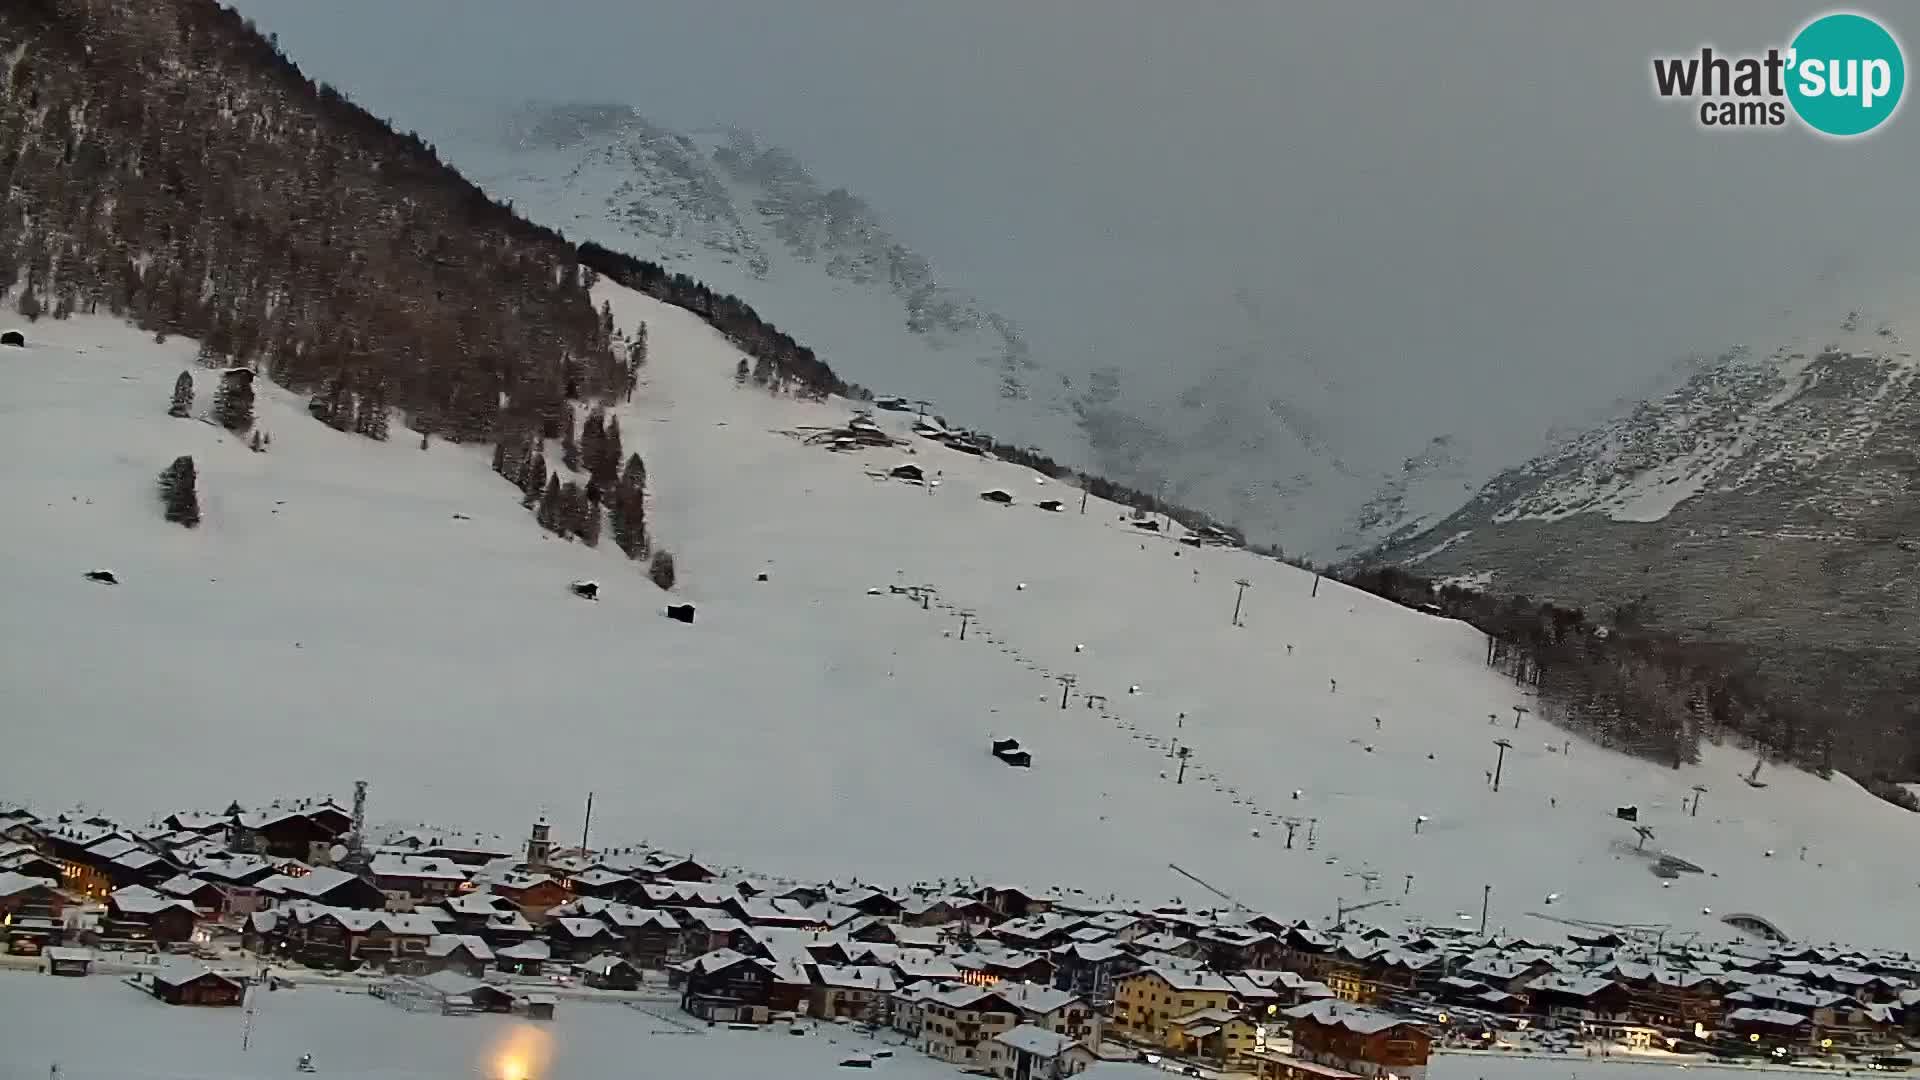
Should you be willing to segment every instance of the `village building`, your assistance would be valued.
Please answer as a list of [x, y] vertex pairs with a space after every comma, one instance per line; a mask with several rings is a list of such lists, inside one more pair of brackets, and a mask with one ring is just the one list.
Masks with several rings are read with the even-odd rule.
[[253, 885], [266, 907], [299, 902], [344, 909], [378, 911], [386, 909], [387, 896], [369, 881], [337, 868], [326, 866], [298, 866], [258, 879]]
[[630, 991], [639, 989], [642, 981], [641, 970], [625, 958], [612, 954], [601, 954], [575, 965], [587, 987], [599, 989]]
[[215, 972], [203, 964], [186, 958], [170, 958], [147, 976], [147, 988], [154, 997], [171, 1005], [230, 1007], [241, 1005], [244, 989], [241, 981]]
[[774, 974], [764, 962], [731, 950], [719, 950], [675, 966], [673, 976], [678, 976], [682, 1009], [692, 1015], [715, 1022], [767, 1022], [769, 1010], [768, 999]]
[[964, 1068], [985, 1067], [991, 1063], [988, 1055], [995, 1037], [1019, 1025], [1020, 1011], [996, 991], [964, 984], [948, 984], [920, 998], [921, 1023], [918, 1035], [921, 1052], [934, 1059]]
[[1232, 984], [1218, 973], [1182, 970], [1165, 967], [1148, 967], [1122, 977], [1116, 982], [1113, 1006], [1113, 1025], [1116, 1033], [1136, 1042], [1152, 1046], [1165, 1046], [1175, 1020], [1209, 1008], [1237, 1014], [1240, 1006]]
[[161, 948], [190, 941], [199, 919], [199, 912], [193, 905], [142, 886], [129, 886], [108, 895], [106, 912], [100, 924], [99, 935], [100, 942], [123, 948], [136, 947]]
[[62, 940], [64, 913], [69, 901], [53, 879], [29, 876], [11, 871], [0, 871], [0, 944], [7, 952], [24, 955], [37, 955], [46, 947], [59, 944]]
[[605, 922], [598, 918], [578, 917], [555, 917], [547, 925], [546, 939], [554, 959], [564, 962], [576, 962], [610, 951], [617, 952], [624, 944], [623, 939]]
[[987, 1068], [1000, 1080], [1061, 1080], [1084, 1071], [1098, 1060], [1093, 1050], [1072, 1038], [1034, 1025], [1023, 1024], [994, 1036], [988, 1050]]
[[534, 938], [496, 949], [496, 969], [506, 973], [533, 976], [542, 975], [553, 958], [551, 946], [544, 940]]
[[476, 935], [436, 934], [429, 939], [426, 951], [426, 967], [429, 972], [447, 971], [473, 978], [480, 978], [496, 959], [491, 946], [482, 938]]
[[1425, 1080], [1431, 1049], [1431, 1035], [1421, 1026], [1392, 1014], [1338, 1000], [1323, 1000], [1298, 1006], [1284, 1013], [1292, 1022], [1293, 1056], [1313, 1063], [1327, 1065], [1363, 1076], [1390, 1076], [1407, 1080]]
[[227, 904], [227, 891], [213, 882], [183, 872], [168, 878], [155, 887], [155, 891], [171, 898], [184, 901], [189, 904], [204, 917], [215, 916], [225, 911]]
[[59, 946], [51, 946], [42, 951], [47, 967], [47, 974], [54, 976], [81, 977], [90, 974], [94, 957], [91, 949]]
[[276, 951], [307, 966], [327, 970], [351, 971], [369, 967], [397, 973], [425, 973], [431, 966], [427, 953], [429, 944], [440, 931], [432, 921], [420, 915], [330, 907], [300, 902], [270, 913], [277, 917], [268, 933]]
[[843, 1018], [871, 1023], [885, 1022], [890, 999], [897, 986], [893, 971], [883, 966], [840, 966], [820, 964], [812, 967], [808, 1015], [825, 1019]]
[[372, 882], [385, 896], [385, 909], [400, 912], [412, 911], [417, 905], [437, 903], [469, 887], [467, 869], [451, 860], [429, 856], [377, 853], [372, 857], [368, 869]]
[[1054, 986], [1081, 995], [1096, 1007], [1104, 1008], [1112, 1002], [1115, 980], [1138, 969], [1140, 965], [1132, 954], [1118, 945], [1100, 942], [1096, 943], [1072, 943], [1055, 948], [1049, 953], [1055, 967]]

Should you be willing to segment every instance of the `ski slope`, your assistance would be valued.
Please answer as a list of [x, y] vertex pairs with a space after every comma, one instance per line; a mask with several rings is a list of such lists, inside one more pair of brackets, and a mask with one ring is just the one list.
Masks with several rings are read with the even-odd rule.
[[[957, 876], [1201, 905], [1217, 900], [1167, 867], [1174, 862], [1254, 908], [1321, 919], [1372, 901], [1366, 917], [1477, 925], [1487, 884], [1491, 929], [1549, 937], [1563, 927], [1527, 913], [1728, 933], [1720, 914], [1755, 911], [1797, 937], [1906, 948], [1920, 929], [1908, 844], [1915, 820], [1844, 780], [1770, 771], [1764, 790], [1740, 783], [1751, 756], [1709, 746], [1700, 766], [1673, 771], [1583, 745], [1530, 713], [1513, 729], [1518, 690], [1483, 667], [1484, 640], [1469, 627], [1396, 607], [1245, 552], [1188, 549], [1128, 527], [1118, 509], [1020, 469], [930, 445], [840, 455], [800, 443], [793, 429], [845, 422], [846, 403], [804, 404], [733, 384], [737, 352], [688, 314], [603, 283], [619, 327], [649, 323], [653, 358], [620, 426], [648, 463], [655, 539], [679, 556], [678, 601], [698, 605], [693, 626], [662, 618], [666, 596], [617, 553], [543, 536], [480, 449], [418, 444], [399, 424], [384, 445], [337, 433], [307, 418], [300, 399], [262, 383], [257, 411], [273, 445], [262, 455], [210, 424], [165, 416], [171, 384], [195, 350], [96, 319], [32, 325], [30, 349], [0, 351], [0, 584], [0, 687], [11, 722], [0, 762], [0, 797], [132, 815], [372, 786], [370, 815], [518, 834], [543, 810], [571, 843], [592, 790], [595, 846], [643, 841], [766, 874], [903, 884]], [[204, 523], [192, 532], [161, 521], [153, 479], [180, 452], [199, 464]], [[986, 752], [993, 736], [1018, 738], [1035, 756], [1032, 770], [1006, 768]], [[871, 476], [909, 460], [942, 477], [932, 490]], [[1662, 850], [1704, 867], [1664, 886], [1647, 865]], [[1643, 853], [1612, 809], [1626, 803], [1656, 834]], [[927, 609], [886, 591], [894, 583], [933, 585]], [[1487, 784], [1499, 736], [1511, 740], [1498, 793]], [[1174, 783], [1173, 738], [1193, 749], [1185, 783]], [[600, 580], [597, 604], [570, 595], [571, 580]], [[1241, 628], [1230, 624], [1239, 578], [1248, 580]], [[1697, 818], [1681, 810], [1697, 783], [1708, 787]], [[1014, 494], [1011, 508], [978, 499], [990, 487]], [[83, 579], [97, 567], [120, 576], [114, 588]], [[1035, 510], [1039, 498], [1065, 499], [1065, 514]], [[1302, 820], [1290, 850], [1280, 816]], [[202, 411], [214, 378], [198, 371]], [[977, 614], [961, 642], [958, 609]], [[1062, 673], [1078, 677], [1062, 710]]]

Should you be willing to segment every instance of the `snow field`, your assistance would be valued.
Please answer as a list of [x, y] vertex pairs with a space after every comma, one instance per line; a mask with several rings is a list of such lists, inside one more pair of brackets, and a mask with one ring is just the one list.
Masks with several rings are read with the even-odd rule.
[[[262, 383], [257, 410], [274, 443], [261, 455], [211, 425], [165, 417], [167, 393], [194, 350], [100, 321], [36, 324], [32, 349], [0, 353], [0, 497], [0, 574], [14, 601], [0, 609], [0, 693], [16, 723], [0, 762], [0, 795], [56, 808], [78, 799], [125, 816], [372, 784], [371, 814], [518, 834], [544, 808], [570, 843], [590, 789], [599, 844], [644, 841], [772, 874], [903, 883], [964, 876], [1208, 905], [1219, 901], [1167, 867], [1174, 862], [1253, 907], [1320, 918], [1378, 900], [1367, 916], [1477, 925], [1483, 885], [1492, 884], [1490, 929], [1547, 936], [1562, 928], [1527, 912], [1725, 932], [1718, 914], [1754, 909], [1800, 936], [1906, 947], [1920, 925], [1902, 852], [1912, 821], [1845, 781], [1773, 772], [1764, 791], [1737, 782], [1751, 760], [1727, 749], [1679, 772], [1601, 752], [1528, 715], [1512, 730], [1516, 688], [1484, 669], [1484, 642], [1472, 628], [1403, 610], [1245, 552], [1187, 549], [1128, 527], [1099, 499], [1079, 516], [1077, 490], [931, 444], [841, 456], [800, 444], [792, 429], [845, 422], [846, 404], [803, 405], [732, 383], [738, 353], [691, 316], [603, 282], [618, 327], [649, 323], [653, 357], [634, 402], [619, 409], [624, 442], [647, 460], [655, 538], [679, 558], [677, 601], [699, 606], [692, 627], [660, 617], [668, 598], [616, 552], [543, 537], [479, 448], [418, 447], [400, 425], [385, 445], [336, 433], [307, 418], [301, 400]], [[200, 466], [204, 524], [192, 533], [160, 520], [152, 480], [185, 451]], [[1710, 870], [1661, 887], [1611, 809], [1633, 803], [1667, 849]], [[1032, 770], [1008, 769], [986, 753], [991, 736], [1014, 737], [1035, 754]], [[943, 476], [934, 491], [868, 476], [909, 460]], [[934, 586], [927, 610], [884, 590], [894, 583]], [[1487, 786], [1498, 736], [1511, 740], [1499, 793]], [[1193, 748], [1184, 785], [1170, 756], [1174, 738]], [[581, 577], [603, 583], [597, 604], [568, 594]], [[1709, 786], [1698, 819], [1680, 810], [1695, 783]], [[1250, 581], [1240, 628], [1229, 624], [1239, 577]], [[118, 588], [82, 580], [96, 566], [117, 571]], [[1015, 494], [1006, 509], [976, 498], [989, 487]], [[1062, 673], [1078, 676], [1069, 709], [1059, 709]], [[1065, 514], [1035, 511], [1038, 498], [1062, 498]], [[1281, 816], [1302, 819], [1291, 851]], [[214, 379], [196, 372], [204, 412]], [[978, 615], [960, 642], [958, 610]]]

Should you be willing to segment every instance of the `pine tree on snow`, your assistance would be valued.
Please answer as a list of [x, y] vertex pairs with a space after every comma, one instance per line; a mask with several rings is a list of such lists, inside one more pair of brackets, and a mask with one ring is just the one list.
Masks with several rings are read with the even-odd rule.
[[526, 468], [522, 471], [521, 485], [525, 495], [525, 505], [532, 506], [543, 497], [550, 479], [545, 466], [543, 454], [535, 453], [528, 458]]
[[506, 445], [504, 440], [496, 441], [493, 453], [491, 467], [494, 472], [502, 476], [506, 475]]
[[190, 416], [194, 400], [194, 384], [191, 374], [183, 370], [176, 379], [168, 414], [173, 417], [185, 418]]
[[165, 520], [193, 528], [201, 521], [197, 495], [197, 476], [192, 457], [184, 455], [179, 457], [159, 475], [159, 493], [162, 500]]
[[222, 373], [213, 404], [214, 419], [224, 428], [237, 432], [252, 426], [254, 405], [253, 372], [243, 368], [235, 368]]
[[620, 469], [624, 451], [617, 417], [608, 417], [602, 433], [600, 453], [596, 461], [590, 464], [593, 476], [602, 490], [612, 489], [618, 482]]
[[562, 512], [561, 506], [562, 494], [559, 472], [555, 472], [548, 476], [547, 484], [540, 499], [537, 514], [537, 520], [540, 525], [550, 531], [559, 531]]
[[563, 466], [570, 470], [578, 470], [581, 464], [580, 451], [575, 431], [573, 413], [570, 405], [563, 405], [560, 424]]
[[604, 414], [599, 408], [592, 409], [583, 422], [579, 442], [579, 460], [583, 469], [591, 475], [598, 471], [599, 465], [599, 456], [604, 450]]
[[588, 499], [583, 496], [579, 502], [578, 508], [577, 535], [588, 546], [597, 546], [602, 532], [602, 512], [600, 504], [596, 501]]

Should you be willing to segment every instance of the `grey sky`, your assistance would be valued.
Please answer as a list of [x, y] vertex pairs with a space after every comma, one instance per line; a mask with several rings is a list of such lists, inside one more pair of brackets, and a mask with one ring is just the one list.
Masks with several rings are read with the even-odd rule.
[[673, 126], [738, 123], [794, 149], [822, 179], [857, 191], [950, 279], [1021, 322], [1040, 356], [1068, 357], [1065, 368], [1111, 362], [1173, 392], [1251, 331], [1232, 295], [1244, 287], [1267, 313], [1257, 332], [1282, 391], [1309, 377], [1302, 354], [1336, 387], [1315, 403], [1363, 466], [1391, 463], [1437, 432], [1462, 431], [1482, 454], [1526, 453], [1546, 424], [1632, 388], [1679, 353], [1751, 337], [1762, 312], [1819, 301], [1834, 284], [1915, 267], [1914, 191], [1920, 126], [1910, 104], [1887, 130], [1860, 144], [1827, 143], [1797, 130], [1706, 135], [1684, 107], [1653, 100], [1647, 62], [1654, 53], [1778, 44], [1819, 8], [1770, 0], [1694, 5], [1586, 3], [1246, 3], [1229, 0], [969, 0], [934, 4], [859, 0], [709, 0], [681, 5], [575, 0], [238, 0], [314, 76], [338, 83], [376, 111], [427, 134], [524, 97], [623, 101]]

